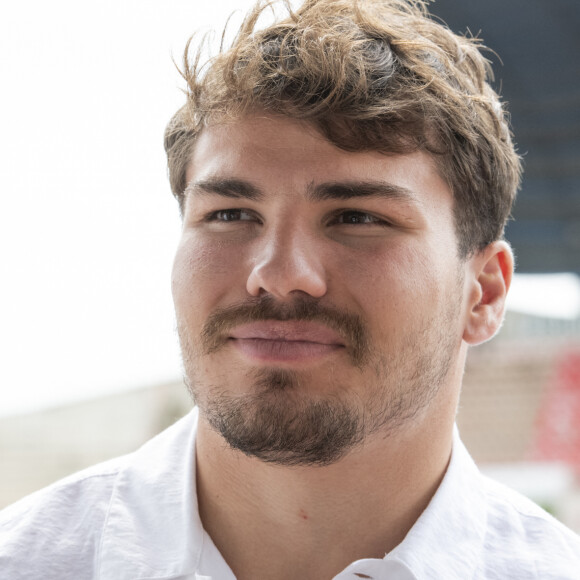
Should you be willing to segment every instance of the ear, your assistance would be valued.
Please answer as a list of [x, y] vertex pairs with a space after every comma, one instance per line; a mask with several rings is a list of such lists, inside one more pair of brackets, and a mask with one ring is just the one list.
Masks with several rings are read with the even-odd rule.
[[476, 345], [492, 338], [499, 329], [503, 320], [506, 296], [510, 286], [514, 267], [514, 260], [511, 248], [506, 241], [497, 241], [492, 243], [471, 258], [468, 274], [471, 278], [467, 285], [468, 299], [467, 303], [468, 309], [463, 338], [469, 345]]

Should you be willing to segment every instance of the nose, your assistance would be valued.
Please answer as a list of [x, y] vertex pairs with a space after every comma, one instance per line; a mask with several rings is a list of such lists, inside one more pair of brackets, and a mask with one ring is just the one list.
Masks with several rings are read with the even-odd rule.
[[327, 291], [327, 284], [326, 275], [322, 260], [322, 255], [314, 234], [309, 234], [302, 228], [295, 226], [291, 226], [284, 228], [271, 228], [270, 232], [256, 241], [256, 248], [252, 268], [247, 281], [247, 292], [254, 297], [264, 293], [270, 294], [278, 298], [286, 298], [295, 293], [302, 292], [316, 298], [324, 296]]

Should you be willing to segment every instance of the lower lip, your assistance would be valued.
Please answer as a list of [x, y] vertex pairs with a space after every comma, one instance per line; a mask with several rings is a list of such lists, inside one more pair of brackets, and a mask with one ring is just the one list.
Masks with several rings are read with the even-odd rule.
[[317, 360], [334, 353], [344, 348], [342, 345], [334, 344], [325, 344], [312, 342], [302, 341], [270, 340], [266, 339], [237, 339], [230, 339], [234, 347], [238, 349], [241, 353], [252, 359], [264, 362], [280, 363], [281, 362], [309, 362]]

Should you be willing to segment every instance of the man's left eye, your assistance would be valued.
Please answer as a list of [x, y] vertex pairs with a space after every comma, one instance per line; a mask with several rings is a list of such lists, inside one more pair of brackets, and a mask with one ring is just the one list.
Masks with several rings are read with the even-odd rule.
[[365, 225], [369, 224], [384, 225], [389, 225], [383, 220], [373, 215], [360, 211], [350, 210], [348, 211], [343, 211], [334, 216], [331, 223], [345, 224], [350, 225], [357, 225], [361, 224]]

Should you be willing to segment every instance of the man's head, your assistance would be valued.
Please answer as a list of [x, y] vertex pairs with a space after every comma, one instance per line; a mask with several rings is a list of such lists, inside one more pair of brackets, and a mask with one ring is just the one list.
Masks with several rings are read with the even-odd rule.
[[173, 292], [187, 381], [201, 411], [201, 419], [235, 448], [266, 461], [284, 464], [328, 464], [362, 443], [419, 425], [452, 425], [467, 346], [490, 338], [498, 328], [513, 264], [510, 249], [501, 239], [519, 177], [519, 165], [496, 97], [484, 81], [486, 66], [472, 42], [463, 41], [427, 18], [422, 4], [396, 1], [357, 2], [319, 0], [306, 2], [295, 14], [263, 31], [255, 30], [258, 8], [248, 18], [230, 49], [217, 56], [203, 73], [186, 62], [185, 74], [190, 88], [187, 105], [177, 113], [167, 129], [166, 140], [172, 187], [183, 213], [183, 234], [174, 265]]
[[429, 16], [422, 0], [307, 0], [295, 12], [283, 1], [289, 14], [264, 29], [257, 28], [259, 17], [274, 3], [261, 1], [247, 17], [229, 49], [222, 51], [205, 66], [200, 66], [200, 52], [191, 60], [186, 49], [183, 73], [189, 88], [187, 104], [179, 110], [167, 127], [165, 140], [172, 190], [182, 206], [186, 184], [186, 170], [195, 142], [204, 127], [241, 118], [258, 111], [311, 122], [328, 140], [346, 151], [379, 151], [387, 154], [425, 151], [432, 155], [442, 176], [449, 184], [454, 196], [455, 221], [460, 257], [466, 257], [502, 237], [520, 179], [521, 165], [512, 143], [505, 114], [499, 100], [488, 83], [492, 70], [480, 51], [478, 40], [457, 36]]

